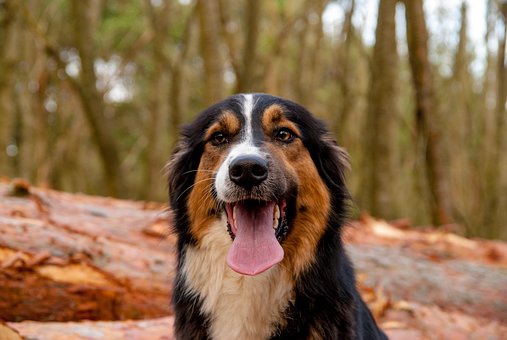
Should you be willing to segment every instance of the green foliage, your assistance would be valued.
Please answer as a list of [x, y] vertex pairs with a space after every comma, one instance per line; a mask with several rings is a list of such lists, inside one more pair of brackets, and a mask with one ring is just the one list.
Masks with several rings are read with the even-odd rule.
[[106, 54], [119, 53], [127, 51], [134, 45], [144, 31], [145, 27], [144, 10], [142, 5], [143, 1], [133, 1], [113, 0], [111, 1], [106, 1], [105, 4], [101, 22], [97, 34], [96, 39], [98, 48]]

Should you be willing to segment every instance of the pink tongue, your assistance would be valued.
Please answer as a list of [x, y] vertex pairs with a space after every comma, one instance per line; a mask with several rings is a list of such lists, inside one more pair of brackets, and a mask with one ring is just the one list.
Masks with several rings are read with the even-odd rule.
[[243, 204], [238, 203], [236, 206], [236, 227], [237, 229], [234, 241], [229, 250], [227, 258], [228, 265], [235, 271], [241, 274], [250, 275], [255, 275], [265, 271], [281, 261], [284, 255], [283, 249], [277, 240], [273, 228], [273, 217], [274, 201], [265, 205], [251, 206], [248, 207]]

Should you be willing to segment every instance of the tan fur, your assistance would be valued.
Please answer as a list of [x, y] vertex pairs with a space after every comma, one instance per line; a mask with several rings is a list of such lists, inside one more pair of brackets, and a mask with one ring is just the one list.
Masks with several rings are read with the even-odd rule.
[[[298, 194], [297, 203], [298, 216], [287, 239], [283, 243], [285, 254], [283, 263], [287, 266], [288, 270], [298, 275], [312, 263], [316, 247], [326, 228], [327, 219], [330, 207], [330, 195], [315, 166], [308, 151], [300, 139], [296, 139], [291, 143], [279, 146], [274, 143], [267, 146], [274, 158], [283, 163], [283, 169], [287, 176], [293, 177], [298, 185]], [[263, 129], [268, 136], [273, 135], [274, 131], [283, 127], [292, 130], [296, 136], [300, 136], [300, 132], [294, 123], [288, 120], [283, 114], [283, 108], [276, 104], [267, 108], [263, 113], [262, 122]]]
[[[218, 169], [225, 156], [220, 149], [213, 146], [207, 143], [200, 161], [197, 173], [194, 181], [194, 185], [189, 195], [188, 204], [188, 208], [192, 233], [198, 242], [201, 242], [203, 235], [206, 231], [206, 226], [209, 226], [216, 217], [218, 207], [215, 199], [212, 195], [212, 190], [215, 173]], [[214, 133], [220, 131], [231, 137], [236, 135], [240, 128], [240, 123], [233, 113], [225, 111], [214, 124], [209, 127], [205, 134], [205, 139], [207, 139]]]
[[300, 132], [296, 125], [285, 117], [283, 113], [284, 111], [280, 105], [274, 104], [264, 110], [261, 121], [263, 129], [267, 136], [272, 136], [274, 131], [283, 127], [289, 128], [291, 130], [298, 136], [302, 136]]
[[192, 293], [200, 295], [203, 302], [203, 311], [211, 315], [211, 335], [213, 339], [220, 340], [252, 340], [269, 338], [276, 329], [282, 318], [283, 312], [292, 298], [291, 293], [294, 286], [289, 275], [283, 267], [278, 265], [263, 273], [253, 277], [241, 275], [231, 270], [226, 263], [227, 253], [232, 241], [226, 231], [226, 220], [224, 218], [214, 222], [206, 231], [200, 246], [187, 249], [184, 268], [187, 283]]
[[285, 166], [289, 166], [293, 168], [297, 174], [299, 182], [298, 195], [296, 205], [298, 214], [290, 233], [288, 237], [284, 242], [284, 248], [285, 252], [284, 263], [288, 265], [294, 273], [299, 274], [309, 266], [313, 261], [318, 243], [326, 229], [327, 220], [330, 208], [330, 195], [326, 186], [320, 177], [307, 149], [302, 144], [301, 140], [297, 140], [291, 143], [291, 147], [284, 150], [285, 160]]
[[275, 125], [282, 119], [284, 118], [283, 113], [283, 109], [280, 105], [276, 104], [273, 104], [265, 109], [262, 115], [262, 117], [261, 121], [262, 125], [265, 130], [269, 128], [270, 126]]
[[216, 218], [217, 203], [215, 199], [212, 195], [212, 190], [214, 177], [214, 173], [209, 171], [216, 171], [224, 156], [219, 153], [213, 154], [215, 153], [206, 153], [207, 157], [202, 157], [195, 179], [193, 188], [190, 193], [187, 205], [189, 214], [191, 232], [199, 243], [205, 232], [204, 227], [210, 225], [212, 221]]
[[206, 141], [213, 133], [221, 131], [229, 135], [234, 136], [239, 132], [240, 128], [240, 123], [236, 116], [232, 112], [226, 111], [221, 114], [221, 115], [218, 119], [213, 125], [209, 127], [205, 134]]
[[310, 333], [308, 339], [311, 340], [325, 340], [321, 335], [323, 331], [322, 331], [319, 326], [318, 328], [314, 328], [310, 329]]

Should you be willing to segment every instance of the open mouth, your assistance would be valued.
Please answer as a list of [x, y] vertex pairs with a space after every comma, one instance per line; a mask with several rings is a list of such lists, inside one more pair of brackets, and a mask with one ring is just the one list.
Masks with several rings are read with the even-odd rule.
[[288, 231], [288, 227], [286, 215], [286, 202], [283, 198], [280, 202], [271, 202], [252, 200], [245, 200], [226, 204], [226, 211], [228, 222], [227, 227], [233, 241], [228, 253], [227, 260], [228, 265], [234, 270], [239, 273], [247, 275], [256, 275], [262, 273], [283, 260], [284, 253], [280, 243], [286, 235]]

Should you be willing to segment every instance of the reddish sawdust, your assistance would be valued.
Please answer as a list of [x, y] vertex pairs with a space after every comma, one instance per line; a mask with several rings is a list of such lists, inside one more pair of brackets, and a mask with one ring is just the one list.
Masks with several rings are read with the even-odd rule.
[[[33, 187], [22, 181], [13, 181], [0, 179], [0, 339], [83, 339], [171, 339], [172, 317], [168, 302], [174, 265], [174, 237], [168, 234], [169, 213], [157, 204], [65, 193]], [[466, 239], [449, 232], [410, 229], [407, 220], [389, 224], [366, 216], [346, 227], [345, 238], [348, 251], [356, 267], [359, 289], [381, 326], [392, 339], [507, 339], [507, 243]]]

